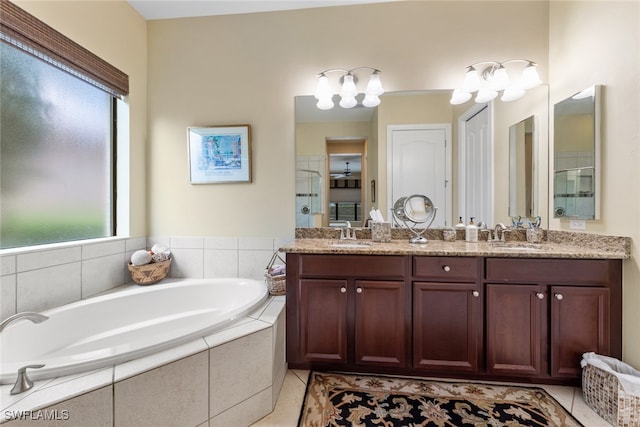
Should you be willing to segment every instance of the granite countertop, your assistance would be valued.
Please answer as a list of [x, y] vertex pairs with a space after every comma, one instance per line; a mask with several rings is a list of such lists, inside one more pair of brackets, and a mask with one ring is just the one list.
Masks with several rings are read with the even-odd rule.
[[[503, 244], [489, 243], [482, 241], [475, 243], [468, 243], [463, 240], [457, 240], [453, 242], [447, 242], [440, 239], [429, 239], [428, 244], [412, 244], [406, 239], [394, 239], [387, 243], [374, 242], [369, 239], [358, 239], [358, 241], [321, 238], [298, 238], [280, 248], [281, 252], [305, 254], [354, 254], [377, 255], [412, 255], [435, 256], [475, 256], [498, 257], [539, 258], [603, 259], [630, 259], [630, 244], [627, 238], [591, 235], [597, 237], [587, 237], [583, 235], [573, 239], [567, 239], [568, 243], [560, 243], [553, 240], [559, 236], [549, 236], [550, 240], [536, 244], [518, 240], [508, 241]], [[348, 245], [354, 243], [360, 244], [356, 247]]]

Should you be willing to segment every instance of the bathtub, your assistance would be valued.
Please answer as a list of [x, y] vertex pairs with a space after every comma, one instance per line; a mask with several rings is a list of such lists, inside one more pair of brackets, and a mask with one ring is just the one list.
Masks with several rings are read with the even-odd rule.
[[28, 365], [45, 364], [43, 368], [29, 370], [29, 377], [37, 380], [78, 373], [118, 364], [176, 346], [213, 333], [231, 322], [236, 318], [245, 315], [267, 299], [268, 291], [264, 283], [256, 280], [231, 278], [227, 279], [188, 279], [144, 287], [129, 288], [43, 311], [49, 319], [36, 325], [27, 320], [21, 320], [9, 325], [0, 334], [0, 384], [14, 383], [18, 368]]

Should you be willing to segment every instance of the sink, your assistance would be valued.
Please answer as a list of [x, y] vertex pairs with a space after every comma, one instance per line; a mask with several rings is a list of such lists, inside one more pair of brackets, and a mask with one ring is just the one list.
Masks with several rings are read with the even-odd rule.
[[343, 248], [367, 248], [371, 246], [373, 244], [370, 242], [347, 242], [339, 241], [341, 242], [329, 243], [327, 244], [332, 247]]

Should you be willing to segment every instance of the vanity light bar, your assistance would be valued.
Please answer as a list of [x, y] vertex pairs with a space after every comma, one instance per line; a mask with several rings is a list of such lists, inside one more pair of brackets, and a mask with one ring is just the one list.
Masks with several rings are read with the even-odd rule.
[[385, 93], [380, 78], [380, 70], [371, 67], [363, 66], [354, 68], [350, 70], [342, 69], [329, 69], [317, 74], [318, 84], [314, 97], [318, 100], [316, 107], [322, 110], [328, 110], [334, 107], [333, 97], [334, 93], [329, 82], [328, 73], [338, 72], [343, 74], [339, 79], [340, 86], [339, 94], [341, 98], [339, 103], [340, 107], [348, 109], [356, 106], [358, 102], [356, 98], [359, 92], [356, 86], [358, 80], [354, 73], [361, 70], [370, 70], [372, 71], [366, 88], [364, 92], [365, 96], [361, 104], [367, 107], [374, 107], [380, 104], [379, 96]]
[[[462, 104], [471, 99], [473, 92], [477, 92], [475, 100], [476, 104], [489, 102], [497, 97], [499, 92], [503, 91], [501, 100], [507, 102], [519, 99], [530, 89], [539, 86], [542, 82], [537, 71], [537, 64], [533, 61], [525, 59], [513, 59], [502, 62], [492, 61], [479, 62], [468, 66], [462, 85], [454, 90], [449, 103], [456, 105]], [[513, 63], [526, 63], [525, 67], [522, 71], [519, 79], [513, 83], [505, 66]], [[481, 72], [478, 71], [479, 66], [483, 66]]]

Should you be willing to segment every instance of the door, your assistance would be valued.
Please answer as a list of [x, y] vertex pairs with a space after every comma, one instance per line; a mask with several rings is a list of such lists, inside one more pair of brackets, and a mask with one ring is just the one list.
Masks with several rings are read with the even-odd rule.
[[404, 281], [382, 281], [356, 280], [355, 285], [355, 324], [354, 331], [355, 363], [359, 365], [389, 366], [406, 367], [406, 354], [407, 326], [405, 322], [406, 308], [404, 286]]
[[450, 137], [450, 124], [437, 124], [435, 125], [393, 125], [388, 127], [388, 161], [389, 168], [387, 172], [388, 188], [388, 205], [390, 209], [398, 198], [418, 194], [428, 196], [438, 210], [432, 227], [441, 227], [450, 225], [451, 217], [450, 208], [451, 202], [450, 175], [451, 165], [450, 144], [446, 144]]
[[483, 325], [482, 316], [482, 299], [476, 283], [442, 283], [416, 282], [413, 286], [413, 368], [433, 371], [478, 372], [480, 361]]
[[609, 341], [609, 289], [594, 287], [564, 286], [552, 286], [551, 291], [551, 370], [552, 376], [578, 378], [581, 372], [580, 367], [580, 361], [584, 352], [593, 352], [608, 355], [610, 350]]
[[500, 285], [488, 284], [486, 288], [486, 309], [487, 371], [492, 374], [507, 375], [526, 375], [537, 376], [546, 371], [542, 365], [542, 356], [547, 351], [542, 344], [547, 340], [546, 325], [547, 311], [545, 306], [546, 296], [543, 286], [518, 284]]
[[479, 106], [480, 110], [471, 110], [461, 117], [459, 148], [459, 179], [460, 185], [458, 189], [459, 214], [467, 223], [470, 217], [475, 217], [475, 223], [482, 221], [488, 224], [493, 224], [493, 188], [492, 165], [492, 151], [489, 110], [488, 106]]
[[301, 322], [300, 320], [300, 338], [302, 361], [307, 362], [315, 361], [337, 363], [347, 363], [347, 280], [301, 279], [299, 284]]

